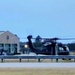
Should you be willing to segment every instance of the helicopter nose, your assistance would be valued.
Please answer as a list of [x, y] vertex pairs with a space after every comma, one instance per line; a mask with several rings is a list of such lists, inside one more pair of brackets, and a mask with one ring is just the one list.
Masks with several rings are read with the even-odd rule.
[[32, 38], [32, 35], [28, 35], [27, 38], [30, 39]]

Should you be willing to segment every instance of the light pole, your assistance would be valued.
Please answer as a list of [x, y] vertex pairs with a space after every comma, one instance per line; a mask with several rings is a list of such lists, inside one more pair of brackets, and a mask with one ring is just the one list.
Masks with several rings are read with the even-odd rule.
[[[26, 43], [24, 46], [26, 48], [26, 52], [29, 56], [29, 48], [27, 47], [29, 47]], [[29, 63], [29, 58], [28, 61]]]

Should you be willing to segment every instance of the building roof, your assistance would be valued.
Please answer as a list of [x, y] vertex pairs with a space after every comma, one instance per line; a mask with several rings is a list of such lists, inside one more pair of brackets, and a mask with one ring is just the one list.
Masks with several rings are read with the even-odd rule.
[[0, 35], [4, 33], [6, 31], [0, 31]]
[[3, 33], [8, 32], [12, 34], [18, 38], [19, 38], [17, 35], [12, 33], [8, 31], [0, 31], [0, 35], [5, 34]]

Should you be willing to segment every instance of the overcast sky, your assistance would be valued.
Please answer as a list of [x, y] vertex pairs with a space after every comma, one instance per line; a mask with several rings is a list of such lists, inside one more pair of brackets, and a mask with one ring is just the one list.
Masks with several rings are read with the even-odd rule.
[[75, 37], [75, 0], [0, 0], [0, 31], [7, 31], [7, 30], [19, 36], [21, 39], [25, 37], [26, 39], [26, 36], [30, 34], [34, 36], [32, 37], [37, 37], [35, 36], [40, 35], [42, 37], [57, 37], [62, 38], [71, 37]]

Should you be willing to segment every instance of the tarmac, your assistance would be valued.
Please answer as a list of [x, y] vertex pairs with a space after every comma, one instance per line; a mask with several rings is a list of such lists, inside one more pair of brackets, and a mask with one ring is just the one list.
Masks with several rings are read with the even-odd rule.
[[0, 68], [75, 68], [75, 63], [70, 62], [72, 63], [59, 63], [61, 62], [55, 63], [29, 63], [31, 62], [27, 63], [21, 63], [17, 62], [19, 63], [0, 63]]

